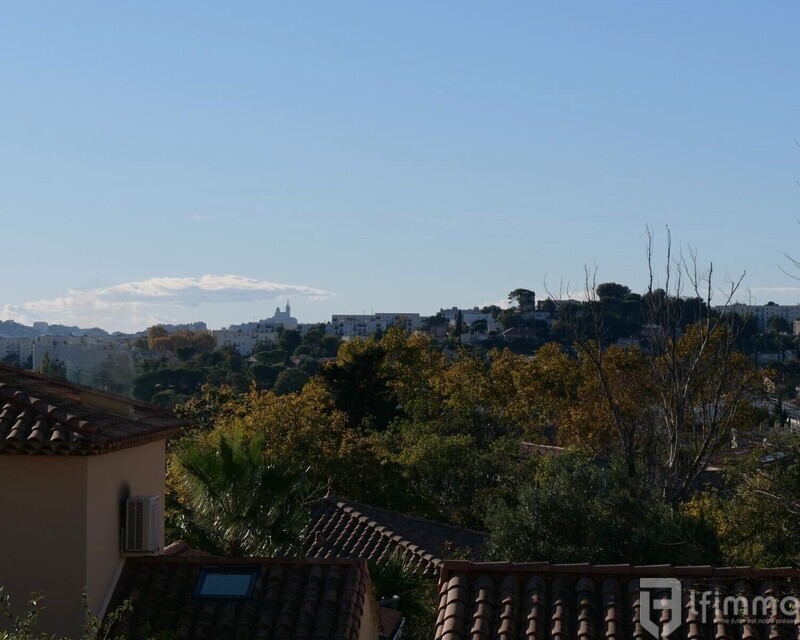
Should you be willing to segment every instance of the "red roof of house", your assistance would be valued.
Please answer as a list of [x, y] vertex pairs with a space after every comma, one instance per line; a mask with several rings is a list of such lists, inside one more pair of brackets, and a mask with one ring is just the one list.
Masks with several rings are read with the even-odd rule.
[[[647, 590], [651, 602], [668, 605], [671, 591], [642, 589], [641, 580], [674, 578], [681, 586], [677, 608], [681, 616], [669, 638], [721, 640], [796, 637], [800, 626], [800, 613], [791, 612], [787, 615], [774, 607], [763, 614], [737, 617], [732, 606], [727, 612], [723, 610], [725, 596], [741, 596], [739, 612], [744, 601], [752, 608], [756, 596], [797, 595], [800, 584], [800, 569], [756, 569], [749, 567], [715, 568], [704, 566], [675, 567], [668, 565], [644, 566], [534, 563], [526, 564], [446, 561], [441, 570], [435, 640], [487, 640], [491, 638], [554, 640], [617, 640], [654, 637], [643, 627], [643, 620], [653, 619], [657, 631], [663, 631], [672, 618], [669, 609], [653, 607], [649, 617], [642, 593]], [[703, 605], [702, 592], [709, 592], [709, 603]]]
[[[197, 640], [211, 638], [222, 640], [293, 638], [299, 640], [357, 640], [361, 626], [371, 622], [363, 619], [366, 598], [371, 597], [367, 568], [364, 560], [342, 559], [331, 560], [255, 558], [239, 559], [186, 556], [128, 558], [108, 611], [113, 611], [126, 600], [130, 601], [133, 610], [122, 614], [111, 633], [134, 638], [167, 637]], [[226, 597], [210, 598], [197, 595], [196, 588], [202, 570], [238, 570], [252, 568], [257, 578], [248, 597]], [[376, 618], [373, 624], [377, 630], [377, 610], [372, 608]]]
[[97, 390], [15, 368], [0, 366], [0, 454], [42, 454], [79, 455], [100, 454], [165, 438], [175, 433], [188, 422], [161, 408], [123, 396]]
[[379, 564], [397, 550], [425, 575], [435, 576], [443, 559], [447, 557], [462, 557], [479, 558], [487, 540], [487, 533], [454, 526], [330, 496], [311, 503], [311, 517], [306, 533], [303, 547], [305, 555], [322, 558], [343, 557], [363, 558]]

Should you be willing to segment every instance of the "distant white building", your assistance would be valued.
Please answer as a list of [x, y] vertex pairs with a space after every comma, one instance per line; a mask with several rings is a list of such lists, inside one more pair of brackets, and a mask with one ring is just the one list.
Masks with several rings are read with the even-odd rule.
[[279, 338], [279, 328], [288, 329], [298, 329], [299, 325], [297, 319], [291, 316], [290, 305], [287, 301], [285, 311], [281, 311], [279, 307], [275, 310], [273, 317], [255, 322], [235, 325], [212, 332], [217, 342], [217, 348], [232, 347], [243, 356], [248, 356], [252, 354], [257, 344], [267, 342], [277, 343]]
[[49, 323], [41, 321], [37, 321], [33, 323], [32, 327], [42, 335], [47, 334], [49, 327]]
[[0, 361], [10, 356], [16, 356], [23, 364], [31, 356], [33, 340], [29, 338], [15, 338], [5, 337], [0, 339]]
[[217, 348], [232, 347], [240, 354], [244, 356], [251, 355], [258, 344], [267, 342], [277, 344], [279, 337], [279, 326], [265, 321], [233, 326], [212, 332], [217, 342]]
[[296, 329], [298, 324], [297, 319], [291, 316], [291, 311], [289, 302], [287, 300], [285, 310], [281, 312], [280, 307], [276, 307], [273, 317], [265, 320], [264, 322], [282, 326], [286, 329]]
[[32, 350], [32, 362], [34, 371], [40, 370], [45, 354], [51, 361], [60, 360], [65, 366], [67, 379], [72, 382], [106, 390], [123, 391], [129, 387], [135, 375], [132, 347], [127, 339], [110, 337], [100, 338], [65, 336], [43, 336], [34, 340]]
[[714, 307], [715, 311], [721, 312], [725, 309], [727, 313], [733, 312], [743, 317], [751, 317], [756, 321], [758, 329], [763, 332], [767, 330], [769, 321], [773, 318], [777, 317], [785, 319], [789, 324], [793, 326], [795, 321], [800, 320], [800, 305], [779, 305], [775, 304], [759, 305], [748, 305], [739, 303], [735, 303], [727, 307], [719, 306]]
[[353, 315], [341, 314], [334, 314], [331, 321], [326, 328], [327, 333], [331, 334], [343, 339], [367, 336], [375, 334], [378, 330], [385, 331], [391, 327], [401, 327], [409, 331], [415, 331], [421, 327], [422, 319], [419, 313], [376, 313], [374, 314], [357, 314]]

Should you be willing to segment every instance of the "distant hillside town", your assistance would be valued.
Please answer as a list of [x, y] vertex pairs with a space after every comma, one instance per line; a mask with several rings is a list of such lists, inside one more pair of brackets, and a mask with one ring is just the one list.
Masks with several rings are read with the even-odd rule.
[[[0, 361], [5, 364], [57, 376], [78, 384], [129, 394], [168, 406], [193, 394], [205, 383], [226, 384], [241, 390], [253, 384], [260, 388], [297, 389], [328, 359], [335, 358], [340, 343], [383, 334], [393, 327], [430, 336], [447, 351], [463, 348], [483, 349], [508, 348], [517, 353], [532, 355], [541, 344], [556, 341], [569, 348], [571, 337], [565, 310], [584, 307], [585, 302], [546, 299], [537, 300], [534, 291], [519, 288], [509, 293], [509, 309], [494, 305], [468, 308], [450, 307], [428, 316], [415, 312], [382, 312], [366, 314], [334, 314], [327, 323], [303, 323], [293, 316], [289, 301], [262, 320], [209, 330], [205, 322], [159, 325], [131, 334], [41, 322], [28, 326], [10, 320], [0, 321]], [[800, 305], [734, 305], [712, 308], [711, 312], [729, 312], [747, 319], [750, 329], [742, 334], [748, 342], [740, 346], [761, 365], [796, 359], [795, 345], [778, 336], [800, 336]], [[645, 322], [644, 298], [623, 285], [608, 283], [598, 286], [598, 303], [603, 309], [604, 335], [608, 344], [645, 348], [656, 327]]]

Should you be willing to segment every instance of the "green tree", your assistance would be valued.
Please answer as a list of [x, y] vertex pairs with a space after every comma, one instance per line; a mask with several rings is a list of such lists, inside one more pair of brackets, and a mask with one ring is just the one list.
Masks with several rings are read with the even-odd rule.
[[521, 316], [518, 307], [512, 307], [510, 308], [501, 310], [497, 319], [502, 324], [505, 329], [515, 328], [521, 326]]
[[48, 351], [45, 351], [40, 365], [39, 372], [48, 376], [61, 379], [66, 379], [67, 375], [66, 370], [66, 365], [59, 359], [51, 359]]
[[307, 522], [308, 514], [305, 504], [311, 497], [311, 487], [305, 475], [292, 472], [269, 455], [264, 446], [265, 436], [256, 434], [248, 439], [241, 435], [221, 434], [216, 438], [187, 440], [179, 444], [174, 457], [173, 475], [176, 484], [175, 501], [172, 506], [170, 522], [174, 532], [206, 551], [236, 557], [299, 553], [301, 544], [301, 531]]
[[415, 566], [397, 550], [380, 564], [370, 563], [370, 576], [376, 597], [380, 599], [397, 597], [397, 608], [405, 619], [402, 636], [410, 640], [429, 640], [433, 637], [437, 611], [435, 594], [431, 580], [420, 575]]
[[341, 341], [337, 336], [327, 335], [322, 338], [320, 348], [320, 356], [326, 358], [336, 357], [341, 343]]
[[428, 317], [423, 320], [422, 325], [422, 329], [428, 331], [435, 327], [444, 326], [449, 325], [449, 319], [440, 312], [432, 316]]
[[143, 373], [135, 378], [133, 382], [132, 393], [133, 397], [144, 400], [149, 401], [155, 393], [169, 389], [173, 389], [179, 393], [186, 395], [190, 395], [198, 392], [207, 379], [207, 370], [181, 367], [179, 368], [165, 368]]
[[314, 376], [319, 372], [321, 368], [321, 364], [317, 359], [309, 357], [301, 359], [296, 368], [301, 371], [307, 374], [309, 378]]
[[148, 344], [150, 349], [156, 348], [157, 340], [163, 338], [170, 336], [167, 330], [163, 325], [155, 325], [148, 328], [147, 333], [148, 340]]
[[656, 490], [644, 483], [632, 482], [625, 472], [614, 464], [602, 466], [586, 454], [569, 453], [556, 456], [540, 457], [533, 478], [519, 484], [516, 492], [510, 499], [486, 501], [487, 521], [490, 532], [490, 555], [497, 559], [525, 562], [547, 559], [553, 562], [638, 563], [668, 562], [678, 564], [705, 562], [716, 559], [713, 531], [708, 526], [701, 531], [697, 526], [689, 527], [663, 504]]
[[271, 389], [274, 385], [278, 377], [285, 369], [280, 365], [255, 364], [250, 367], [250, 372], [257, 385], [261, 388]]
[[[0, 585], [0, 617], [3, 621], [5, 630], [0, 631], [0, 640], [67, 640], [55, 634], [50, 634], [37, 631], [40, 615], [45, 606], [43, 602], [46, 598], [44, 594], [38, 593], [31, 594], [24, 612], [18, 613], [14, 610], [10, 596], [6, 593], [4, 587]], [[86, 618], [82, 627], [81, 640], [125, 640], [114, 632], [114, 626], [122, 615], [131, 611], [132, 606], [130, 600], [126, 600], [118, 607], [112, 611], [107, 612], [103, 620], [97, 617], [89, 608], [87, 595], [84, 589], [81, 599]]]
[[774, 316], [769, 319], [767, 323], [767, 328], [769, 332], [779, 334], [792, 333], [792, 324], [786, 319], [779, 316]]
[[273, 365], [283, 365], [287, 358], [287, 352], [282, 349], [273, 349], [269, 350], [265, 350], [255, 353], [255, 358], [261, 363]]
[[248, 437], [258, 434], [265, 436], [265, 446], [270, 455], [285, 464], [295, 474], [305, 474], [315, 486], [326, 486], [330, 481], [335, 492], [355, 500], [392, 507], [385, 502], [385, 497], [394, 495], [401, 480], [395, 467], [381, 458], [378, 444], [374, 437], [361, 435], [348, 428], [346, 415], [334, 405], [333, 399], [319, 378], [311, 378], [301, 392], [278, 395], [270, 391], [250, 391], [239, 400], [226, 406], [216, 419], [216, 433], [221, 434], [242, 434]]
[[376, 339], [371, 338], [364, 340], [353, 340], [341, 346], [336, 362], [329, 363], [322, 369], [320, 374], [323, 382], [334, 398], [336, 406], [347, 414], [350, 427], [357, 430], [366, 429], [384, 430], [397, 414], [397, 398], [388, 384], [390, 378], [384, 368], [385, 350]]
[[631, 292], [630, 288], [626, 286], [616, 283], [610, 282], [608, 283], [604, 283], [597, 285], [596, 290], [597, 296], [602, 300], [608, 299], [621, 300], [628, 296]]
[[15, 353], [13, 353], [4, 357], [0, 362], [4, 365], [14, 367], [21, 368], [20, 355]]
[[179, 330], [169, 334], [163, 326], [155, 326], [148, 331], [150, 349], [164, 349], [176, 353], [180, 356], [181, 350], [190, 357], [196, 353], [210, 351], [216, 348], [216, 340], [210, 332], [196, 332], [188, 330]]
[[473, 333], [479, 333], [486, 332], [488, 325], [487, 320], [483, 319], [479, 319], [472, 322], [470, 326], [470, 331]]
[[301, 352], [296, 349], [294, 353], [298, 355], [301, 353], [315, 357], [321, 357], [323, 349], [322, 345], [323, 341], [326, 337], [326, 326], [321, 323], [309, 329], [303, 334], [301, 343], [298, 348], [302, 350]]
[[458, 337], [462, 335], [464, 331], [464, 326], [463, 315], [460, 309], [457, 315], [454, 329], [453, 334], [454, 336]]
[[303, 339], [298, 331], [293, 329], [289, 329], [282, 332], [279, 339], [279, 343], [282, 349], [284, 349], [288, 356], [293, 355], [295, 349], [301, 344]]
[[662, 487], [662, 500], [675, 507], [687, 498], [700, 474], [729, 443], [732, 431], [743, 426], [742, 421], [751, 398], [763, 391], [762, 381], [749, 360], [737, 351], [736, 329], [727, 312], [741, 280], [731, 283], [720, 313], [709, 313], [714, 290], [713, 269], [702, 270], [695, 257], [677, 260], [672, 256], [671, 239], [668, 235], [664, 288], [655, 288], [656, 277], [653, 261], [653, 238], [650, 234], [647, 251], [650, 280], [647, 292], [643, 297], [647, 320], [646, 345], [640, 360], [612, 351], [606, 341], [602, 300], [598, 300], [594, 274], [587, 269], [585, 291], [588, 302], [578, 307], [570, 305], [574, 346], [586, 368], [585, 380], [593, 379], [597, 401], [616, 432], [618, 449], [624, 456], [629, 477], [641, 472], [650, 476], [651, 482]]
[[724, 476], [725, 491], [708, 490], [693, 496], [683, 509], [692, 517], [706, 519], [718, 533], [721, 552], [720, 562], [728, 566], [800, 566], [800, 528], [797, 523], [800, 507], [800, 437], [790, 432], [770, 434], [769, 440], [756, 446], [749, 457], [729, 466]]
[[309, 376], [306, 372], [299, 369], [284, 369], [276, 377], [273, 389], [276, 395], [281, 395], [300, 392], [305, 384], [309, 380]]
[[230, 387], [205, 384], [201, 387], [200, 393], [195, 395], [185, 402], [175, 408], [175, 412], [181, 417], [189, 420], [194, 428], [206, 431], [212, 430], [220, 416], [233, 414], [240, 409], [240, 399]]
[[518, 288], [508, 293], [508, 300], [513, 303], [517, 303], [520, 313], [526, 313], [535, 311], [535, 292], [522, 288]]

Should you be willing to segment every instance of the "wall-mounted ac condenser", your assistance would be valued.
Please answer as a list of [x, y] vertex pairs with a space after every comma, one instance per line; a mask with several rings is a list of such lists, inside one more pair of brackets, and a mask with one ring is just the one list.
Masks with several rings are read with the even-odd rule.
[[154, 553], [159, 551], [161, 546], [161, 530], [160, 497], [156, 496], [135, 496], [126, 500], [126, 512], [124, 536], [124, 552], [129, 553]]

